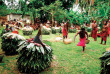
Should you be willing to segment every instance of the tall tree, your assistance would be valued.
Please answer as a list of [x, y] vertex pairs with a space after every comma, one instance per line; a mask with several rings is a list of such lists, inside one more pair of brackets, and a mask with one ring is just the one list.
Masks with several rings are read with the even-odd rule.
[[[49, 15], [50, 18], [51, 16], [52, 23], [52, 27], [55, 19], [56, 20], [58, 21], [58, 22], [64, 19], [64, 14], [65, 16], [63, 8], [60, 6], [62, 6], [62, 2], [58, 1], [55, 1], [55, 3], [48, 5], [46, 5], [40, 9], [42, 10]], [[60, 17], [61, 17], [61, 18], [60, 19]]]
[[2, 0], [0, 0], [0, 16], [6, 16], [9, 12], [6, 5], [5, 4]]

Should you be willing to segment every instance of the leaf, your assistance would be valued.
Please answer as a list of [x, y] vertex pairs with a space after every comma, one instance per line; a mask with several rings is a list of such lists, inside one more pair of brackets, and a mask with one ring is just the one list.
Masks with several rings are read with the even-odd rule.
[[44, 49], [41, 45], [40, 48], [40, 49], [43, 54], [44, 54]]
[[21, 44], [25, 43], [25, 41], [21, 41], [18, 46], [23, 45]]
[[34, 44], [33, 43], [29, 43], [31, 44], [27, 45], [28, 50], [29, 48], [33, 48], [34, 46]]
[[35, 51], [36, 49], [37, 48], [33, 47], [32, 51]]

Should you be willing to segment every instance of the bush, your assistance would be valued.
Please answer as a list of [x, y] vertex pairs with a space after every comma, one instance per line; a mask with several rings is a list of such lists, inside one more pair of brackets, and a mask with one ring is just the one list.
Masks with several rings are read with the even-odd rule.
[[56, 34], [56, 29], [54, 28], [52, 28], [52, 34]]
[[23, 31], [23, 35], [32, 35], [32, 32], [34, 31]]
[[88, 27], [87, 30], [87, 32], [91, 32], [92, 30], [92, 28]]
[[62, 29], [61, 31], [61, 26], [60, 28], [58, 27], [52, 27], [52, 34], [61, 33]]
[[43, 35], [49, 35], [50, 33], [50, 31], [46, 29], [43, 29], [42, 32]]
[[3, 29], [0, 35], [1, 36], [6, 33], [9, 32], [11, 32], [11, 30], [5, 31], [7, 30]]
[[76, 29], [69, 29], [69, 33], [76, 33]]
[[8, 55], [12, 55], [17, 54], [17, 50], [15, 49], [18, 49], [18, 45], [20, 41], [25, 40], [24, 37], [21, 36], [17, 34], [11, 33], [7, 33], [3, 34], [4, 35], [0, 38], [2, 38], [2, 42], [1, 47], [4, 52], [5, 50], [5, 54]]
[[18, 50], [19, 52], [19, 56], [17, 62], [18, 68], [21, 72], [28, 73], [32, 73], [33, 74], [38, 73], [45, 69], [45, 68], [49, 67], [52, 60], [52, 50], [49, 45], [44, 44], [45, 47], [41, 47], [43, 46], [37, 43], [35, 43], [34, 44], [33, 39], [30, 39], [26, 41], [22, 41], [19, 45], [20, 46]]
[[23, 35], [32, 35], [33, 29], [34, 28], [28, 27], [24, 27], [23, 29], [22, 27]]
[[45, 35], [49, 35], [51, 33], [51, 29], [50, 28], [46, 28], [44, 25], [42, 29], [42, 34]]
[[106, 52], [105, 52], [101, 58], [100, 56], [101, 64], [101, 69], [100, 74], [109, 74], [110, 72], [110, 51]]
[[62, 33], [62, 28], [60, 26], [60, 33]]

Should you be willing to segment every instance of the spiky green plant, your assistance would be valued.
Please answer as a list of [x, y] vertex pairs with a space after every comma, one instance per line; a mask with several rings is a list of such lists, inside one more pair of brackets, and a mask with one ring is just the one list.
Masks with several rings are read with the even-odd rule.
[[30, 39], [26, 41], [22, 41], [19, 45], [19, 50], [18, 48], [19, 54], [19, 56], [17, 62], [18, 68], [21, 72], [28, 73], [32, 73], [33, 74], [38, 73], [42, 71], [46, 68], [49, 67], [52, 60], [52, 50], [49, 45], [44, 44], [44, 46], [40, 45], [41, 44], [35, 43], [34, 44], [33, 39]]
[[101, 58], [100, 56], [101, 64], [101, 70], [100, 74], [109, 74], [110, 72], [110, 51], [106, 52], [105, 52]]
[[23, 40], [25, 40], [25, 38], [17, 34], [10, 33], [6, 33], [4, 34], [3, 34], [2, 38], [1, 36], [2, 40], [1, 47], [4, 52], [5, 50], [5, 54], [8, 55], [13, 55], [19, 53], [17, 51], [19, 42]]

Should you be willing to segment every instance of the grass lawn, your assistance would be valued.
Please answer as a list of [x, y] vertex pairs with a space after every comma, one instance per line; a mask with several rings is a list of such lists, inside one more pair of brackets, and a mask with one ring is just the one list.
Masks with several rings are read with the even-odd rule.
[[[99, 44], [101, 40], [100, 36], [95, 43], [91, 37], [88, 39], [90, 39], [90, 43], [88, 44], [86, 44], [86, 48], [85, 53], [82, 53], [82, 47], [76, 46], [79, 41], [79, 36], [77, 36], [76, 41], [77, 42], [66, 45], [61, 41], [62, 42], [52, 42], [51, 46], [53, 49], [53, 54], [54, 58], [52, 62], [51, 67], [40, 73], [43, 74], [99, 74], [101, 69], [100, 66], [100, 62], [99, 57], [101, 57], [103, 52], [105, 52], [106, 48], [109, 48], [110, 46], [110, 38], [108, 38], [107, 43], [107, 45], [103, 45]], [[16, 56], [5, 56], [2, 63], [0, 63], [0, 74], [20, 74], [20, 73], [17, 68], [16, 62], [17, 58], [18, 55], [14, 55]], [[52, 34], [48, 35], [43, 35], [42, 38], [44, 40], [54, 40], [58, 34]], [[23, 36], [26, 38], [34, 37], [37, 33], [37, 31], [34, 31], [32, 36]], [[69, 33], [69, 37], [73, 39], [73, 38], [75, 34], [76, 33]], [[19, 31], [20, 35], [23, 35], [21, 30]], [[2, 52], [1, 48], [0, 51], [1, 52]], [[61, 34], [60, 34], [61, 36], [63, 35]], [[1, 43], [1, 38], [0, 41]]]

